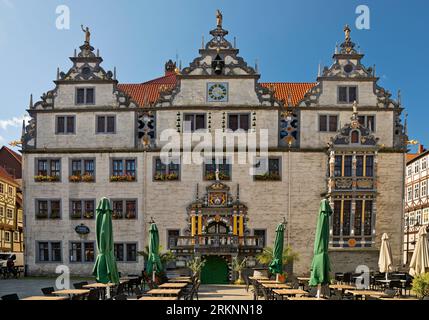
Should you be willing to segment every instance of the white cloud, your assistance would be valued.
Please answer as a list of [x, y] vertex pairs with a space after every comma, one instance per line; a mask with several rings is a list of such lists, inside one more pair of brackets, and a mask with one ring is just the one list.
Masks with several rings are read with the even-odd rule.
[[30, 119], [31, 118], [27, 115], [24, 116], [20, 117], [14, 117], [10, 119], [2, 120], [0, 120], [0, 129], [5, 130], [6, 130], [10, 127], [12, 127], [16, 128], [22, 126], [23, 119], [24, 120], [25, 120], [27, 124]]
[[1, 135], [0, 138], [0, 145], [4, 140], [4, 139]]

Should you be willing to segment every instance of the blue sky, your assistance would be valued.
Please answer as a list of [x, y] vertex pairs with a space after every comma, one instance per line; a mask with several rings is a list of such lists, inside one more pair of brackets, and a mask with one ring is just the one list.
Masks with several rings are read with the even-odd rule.
[[[418, 0], [381, 0], [373, 1], [333, 0], [265, 1], [237, 0], [214, 1], [210, 0], [123, 0], [119, 1], [107, 0], [60, 0], [0, 0], [0, 86], [2, 101], [0, 105], [0, 145], [20, 137], [21, 122], [28, 104], [30, 92], [34, 94], [36, 100], [45, 92], [53, 87], [57, 67], [66, 72], [72, 63], [67, 59], [82, 44], [84, 37], [79, 25], [89, 25], [92, 33], [92, 44], [99, 49], [104, 59], [104, 68], [111, 70], [116, 65], [119, 81], [123, 83], [144, 81], [162, 75], [165, 61], [178, 55], [184, 68], [197, 56], [203, 33], [208, 40], [208, 32], [215, 27], [215, 9], [220, 8], [224, 16], [224, 27], [230, 31], [230, 41], [236, 36], [241, 55], [251, 64], [258, 60], [262, 81], [283, 81], [308, 82], [315, 81], [318, 63], [329, 66], [336, 42], [340, 43], [343, 38], [343, 27], [347, 22], [352, 28], [352, 40], [359, 45], [365, 56], [363, 63], [369, 65], [375, 64], [381, 85], [395, 94], [401, 88], [403, 103], [409, 115], [409, 136], [429, 146], [429, 131], [426, 126], [429, 113], [425, 98], [429, 90], [427, 54], [429, 50], [428, 31], [429, 2]], [[370, 8], [370, 30], [356, 30], [356, 7], [363, 4]], [[64, 4], [70, 8], [70, 30], [58, 30], [55, 24], [57, 16], [56, 7]]]

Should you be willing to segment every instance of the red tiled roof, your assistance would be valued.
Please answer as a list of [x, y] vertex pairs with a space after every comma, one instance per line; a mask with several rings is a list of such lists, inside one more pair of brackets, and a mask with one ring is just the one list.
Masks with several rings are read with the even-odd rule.
[[420, 155], [418, 154], [406, 154], [406, 161], [407, 163], [411, 161]]
[[[172, 73], [159, 78], [140, 84], [118, 84], [118, 88], [131, 96], [141, 107], [149, 103], [154, 103], [159, 97], [160, 92], [174, 87], [177, 81], [176, 74]], [[262, 86], [269, 88], [273, 88], [275, 92], [275, 97], [280, 100], [287, 102], [290, 96], [291, 103], [295, 105], [302, 100], [307, 91], [316, 85], [316, 83], [261, 83]]]
[[21, 155], [9, 148], [5, 146], [4, 146], [0, 149], [3, 149], [10, 153], [19, 163], [22, 163], [22, 155]]
[[6, 182], [15, 185], [13, 186], [18, 186], [18, 184], [13, 177], [9, 175], [7, 171], [2, 167], [0, 167], [0, 180], [2, 180]]

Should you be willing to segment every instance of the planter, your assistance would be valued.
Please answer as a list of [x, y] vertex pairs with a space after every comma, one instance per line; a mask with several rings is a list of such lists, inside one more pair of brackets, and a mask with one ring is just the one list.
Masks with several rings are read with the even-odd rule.
[[71, 219], [76, 220], [83, 218], [82, 217], [82, 215], [80, 214], [71, 214]]
[[123, 176], [111, 176], [110, 179], [111, 182], [133, 182], [137, 179], [133, 176], [125, 175]]
[[60, 181], [60, 177], [56, 176], [43, 176], [39, 175], [34, 177], [35, 182], [56, 182]]
[[254, 271], [253, 276], [256, 277], [269, 277], [269, 270], [267, 269], [254, 269]]
[[262, 175], [255, 175], [255, 180], [258, 181], [280, 181], [281, 179], [280, 175], [276, 174], [266, 174]]
[[85, 213], [84, 216], [85, 219], [93, 219], [94, 217], [94, 213], [92, 212], [87, 212], [89, 213]]
[[177, 174], [173, 173], [171, 174], [155, 174], [154, 177], [154, 181], [172, 181], [179, 180], [179, 178]]

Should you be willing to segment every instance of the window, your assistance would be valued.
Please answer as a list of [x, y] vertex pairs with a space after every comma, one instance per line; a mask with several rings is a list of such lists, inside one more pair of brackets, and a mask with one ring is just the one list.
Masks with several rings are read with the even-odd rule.
[[0, 217], [4, 217], [4, 207], [1, 207], [0, 205]]
[[232, 130], [233, 131], [241, 130], [248, 131], [250, 126], [250, 115], [248, 114], [229, 114], [228, 117], [228, 129]]
[[37, 242], [36, 246], [37, 248], [37, 261], [40, 262], [61, 262], [62, 260], [61, 242]]
[[70, 245], [70, 262], [74, 263], [79, 262], [94, 262], [95, 251], [95, 247], [94, 242], [71, 242]]
[[371, 115], [359, 115], [358, 118], [359, 123], [363, 126], [370, 130], [371, 132], [375, 132], [375, 116]]
[[115, 243], [114, 246], [114, 253], [116, 260], [120, 262], [124, 261], [124, 244], [120, 243]]
[[114, 182], [122, 181], [128, 181], [128, 182], [137, 180], [136, 179], [136, 160], [134, 159], [112, 159], [111, 172], [112, 172], [110, 181]]
[[[206, 115], [204, 114], [185, 114], [184, 117], [184, 123], [185, 121], [184, 127], [184, 132], [192, 132], [203, 129], [206, 129]], [[187, 130], [189, 131], [185, 131], [185, 130]]]
[[5, 242], [9, 243], [10, 241], [11, 243], [11, 233], [9, 231], [5, 231], [4, 233], [5, 237]]
[[36, 219], [60, 219], [61, 217], [61, 204], [60, 200], [36, 200]]
[[17, 231], [16, 230], [13, 234], [14, 242], [19, 242], [20, 240], [20, 233]]
[[358, 144], [360, 139], [360, 135], [359, 131], [355, 130], [354, 129], [351, 133], [351, 143], [354, 144]]
[[416, 224], [421, 225], [422, 221], [422, 217], [421, 213], [422, 214], [421, 210], [417, 210], [416, 213]]
[[71, 174], [70, 181], [75, 182], [82, 182], [80, 181], [88, 182], [92, 182], [96, 179], [94, 179], [95, 175], [95, 160], [93, 159], [75, 159], [71, 160]]
[[124, 219], [122, 218], [131, 219], [136, 219], [137, 217], [137, 201], [135, 200], [113, 200], [112, 203], [112, 218], [115, 219]]
[[349, 155], [337, 155], [335, 157], [334, 172], [334, 176], [337, 177], [351, 177], [352, 175], [352, 164], [353, 156]]
[[421, 197], [426, 197], [427, 195], [427, 180], [423, 181], [421, 183]]
[[180, 235], [180, 230], [176, 229], [177, 230], [168, 230], [168, 237], [167, 241], [168, 245], [168, 249], [171, 249], [172, 247], [176, 247], [178, 242], [178, 239]]
[[11, 219], [13, 219], [13, 214], [14, 210], [10, 208], [7, 208], [6, 218]]
[[163, 163], [161, 158], [155, 158], [154, 179], [156, 181], [180, 180], [180, 163], [178, 159], [174, 159], [172, 160], [167, 164]]
[[426, 170], [427, 168], [427, 159], [425, 156], [423, 159], [422, 157], [421, 164], [421, 168], [422, 170]]
[[75, 134], [75, 116], [57, 116], [56, 119], [56, 134]]
[[35, 181], [38, 182], [57, 182], [61, 180], [61, 160], [59, 159], [38, 159], [36, 160], [37, 166], [37, 176], [35, 177]]
[[429, 208], [425, 208], [424, 210], [423, 208], [423, 215], [422, 220], [423, 220], [422, 222], [424, 225], [429, 224]]
[[412, 174], [412, 168], [413, 167], [409, 166], [407, 168], [407, 176], [411, 176]]
[[414, 165], [414, 172], [415, 174], [419, 173], [419, 166], [420, 168], [419, 163], [417, 160]]
[[322, 132], [336, 132], [338, 129], [338, 116], [336, 115], [319, 115], [319, 131]]
[[116, 132], [116, 121], [115, 116], [97, 116], [96, 119], [96, 124], [97, 128], [96, 133], [101, 134], [112, 134]]
[[137, 243], [115, 243], [114, 246], [114, 253], [117, 261], [120, 262], [137, 262]]
[[71, 200], [70, 217], [72, 219], [93, 219], [95, 215], [95, 200]]
[[77, 105], [82, 104], [95, 104], [95, 89], [93, 88], [77, 88], [76, 91], [76, 103]]
[[279, 158], [268, 158], [270, 159], [263, 158], [259, 158], [255, 167], [256, 168], [255, 177], [254, 175], [255, 180], [266, 180], [277, 181], [281, 180], [281, 174], [280, 169], [281, 159]]
[[413, 193], [412, 186], [408, 186], [407, 189], [407, 199], [408, 201], [412, 201], [413, 199], [412, 197]]
[[357, 87], [355, 86], [340, 86], [338, 89], [338, 102], [341, 103], [353, 103], [353, 102], [358, 100], [357, 97]]
[[359, 177], [373, 177], [374, 173], [374, 157], [371, 155], [360, 155], [356, 156], [356, 176]]
[[228, 181], [231, 180], [231, 166], [226, 158], [221, 159], [217, 158], [214, 158], [210, 159], [205, 159], [204, 164], [204, 179], [207, 180], [215, 180], [216, 178], [216, 172], [218, 169], [219, 173], [219, 179], [224, 181]]
[[414, 199], [417, 200], [420, 196], [420, 192], [419, 194], [420, 188], [420, 187], [419, 183], [418, 183], [414, 185]]
[[254, 229], [254, 235], [256, 239], [256, 246], [259, 247], [265, 248], [266, 246], [266, 230], [264, 229]]
[[15, 195], [14, 194], [14, 188], [10, 186], [8, 188], [8, 194], [11, 196]]
[[2, 183], [0, 183], [0, 193], [3, 194], [4, 192], [4, 184]]

